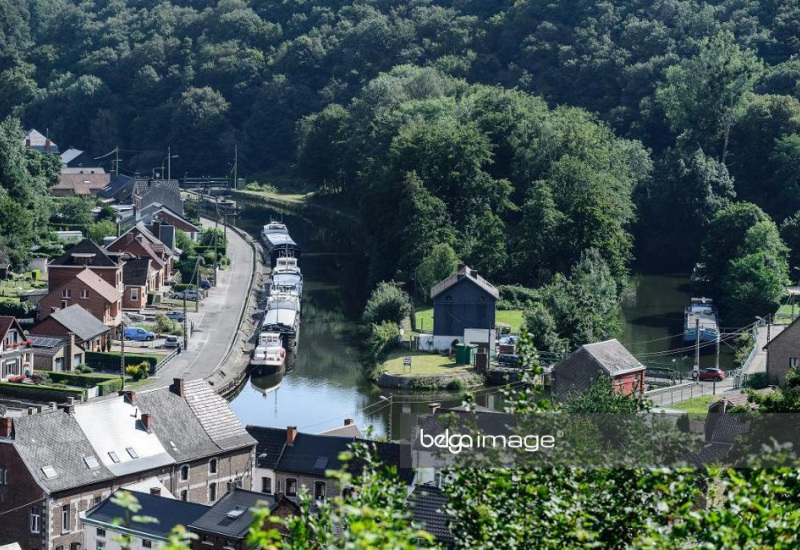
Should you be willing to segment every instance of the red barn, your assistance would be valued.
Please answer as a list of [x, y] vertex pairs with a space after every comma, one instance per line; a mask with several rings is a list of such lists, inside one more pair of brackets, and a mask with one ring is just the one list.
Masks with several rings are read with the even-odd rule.
[[611, 378], [613, 385], [625, 394], [630, 394], [635, 390], [642, 391], [644, 387], [645, 366], [640, 363], [616, 338], [607, 341], [583, 345], [554, 367], [552, 376], [553, 380], [553, 395], [557, 400], [562, 401], [571, 393], [579, 393], [588, 389], [598, 377], [607, 376]]

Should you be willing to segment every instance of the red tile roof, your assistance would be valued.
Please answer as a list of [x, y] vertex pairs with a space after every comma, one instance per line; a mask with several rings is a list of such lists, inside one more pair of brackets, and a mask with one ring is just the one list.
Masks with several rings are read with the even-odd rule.
[[97, 192], [105, 187], [109, 184], [110, 178], [110, 174], [72, 173], [61, 173], [58, 184], [51, 189], [56, 190], [68, 190], [72, 191], [76, 194], [89, 194], [92, 192]]

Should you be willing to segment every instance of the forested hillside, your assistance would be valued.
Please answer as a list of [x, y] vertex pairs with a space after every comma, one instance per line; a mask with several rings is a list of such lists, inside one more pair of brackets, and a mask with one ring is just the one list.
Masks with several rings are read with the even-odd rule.
[[[790, 1], [615, 0], [611, 1], [477, 0], [108, 0], [1, 0], [0, 5], [0, 117], [18, 116], [25, 126], [48, 130], [63, 148], [72, 144], [99, 155], [121, 145], [124, 170], [146, 172], [162, 163], [167, 146], [176, 154], [173, 174], [227, 174], [236, 144], [240, 150], [240, 172], [252, 179], [298, 175], [327, 190], [341, 193], [339, 203], [360, 211], [368, 233], [373, 280], [412, 275], [435, 239], [451, 245], [459, 256], [500, 281], [536, 285], [550, 282], [555, 273], [567, 273], [588, 249], [597, 249], [615, 280], [621, 283], [634, 258], [643, 266], [687, 270], [698, 260], [706, 228], [734, 201], [753, 201], [779, 226], [800, 209], [800, 7]], [[797, 215], [781, 231], [791, 249], [800, 250]], [[733, 257], [751, 255], [734, 241]], [[721, 290], [725, 274], [709, 273]]]

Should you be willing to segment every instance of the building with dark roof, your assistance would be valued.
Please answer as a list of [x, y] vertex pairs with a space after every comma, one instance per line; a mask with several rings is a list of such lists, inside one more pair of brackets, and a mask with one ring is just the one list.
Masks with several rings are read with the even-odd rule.
[[75, 335], [76, 342], [79, 346], [88, 351], [101, 351], [110, 335], [110, 328], [78, 304], [74, 304], [63, 309], [57, 310], [32, 327], [31, 334], [45, 336], [64, 338], [69, 338], [71, 333]]
[[102, 173], [106, 172], [103, 168], [99, 167], [97, 161], [86, 152], [75, 148], [70, 147], [67, 150], [60, 154], [61, 163], [66, 168], [93, 170]]
[[433, 346], [439, 350], [448, 350], [454, 340], [465, 342], [465, 331], [476, 331], [482, 338], [481, 342], [486, 342], [487, 338], [491, 339], [495, 326], [496, 302], [499, 296], [499, 291], [474, 270], [465, 265], [460, 265], [457, 272], [433, 286], [430, 293], [433, 300]]
[[[253, 510], [260, 507], [269, 507], [270, 516], [282, 518], [300, 514], [300, 508], [291, 500], [280, 494], [273, 495], [234, 488], [189, 525], [189, 530], [199, 537], [191, 543], [193, 549], [245, 550], [250, 547], [246, 545], [246, 538], [250, 527], [253, 522]], [[282, 525], [265, 524], [266, 529], [276, 528], [280, 532], [288, 534], [286, 527]]]
[[159, 203], [153, 203], [137, 213], [139, 220], [147, 224], [151, 224], [159, 223], [163, 226], [172, 226], [184, 232], [193, 240], [197, 240], [201, 232], [201, 228], [177, 213]]
[[[283, 429], [247, 425], [247, 431], [256, 441], [256, 466], [254, 476], [254, 486], [266, 494], [281, 493], [296, 501], [303, 490], [318, 500], [323, 500], [329, 496], [338, 496], [344, 488], [327, 478], [326, 471], [341, 469], [345, 464], [338, 459], [340, 454], [349, 450], [353, 443], [360, 442], [368, 445], [383, 463], [396, 467], [399, 479], [411, 487], [415, 477], [411, 462], [411, 451], [409, 445], [373, 441], [351, 437], [344, 437], [322, 434], [299, 433], [295, 427]], [[347, 464], [348, 471], [354, 475], [360, 475], [364, 464], [354, 459]]]
[[134, 184], [132, 197], [135, 208], [138, 213], [150, 205], [156, 203], [166, 207], [181, 216], [184, 214], [183, 199], [181, 196], [179, 182], [176, 180], [163, 180], [157, 179], [145, 180], [137, 179]]
[[108, 253], [124, 258], [136, 258], [140, 259], [147, 258], [151, 259], [151, 268], [155, 271], [150, 290], [156, 291], [161, 290], [165, 283], [171, 278], [174, 260], [178, 256], [177, 252], [165, 244], [148, 229], [143, 222], [138, 222], [106, 247]]
[[75, 277], [80, 271], [87, 268], [101, 277], [110, 285], [122, 292], [122, 269], [124, 261], [109, 255], [106, 250], [89, 239], [84, 239], [66, 249], [62, 255], [50, 261], [48, 265], [48, 288], [51, 292]]
[[32, 368], [34, 363], [34, 349], [25, 335], [23, 330], [16, 319], [10, 316], [0, 316], [0, 381], [7, 381], [9, 377], [23, 375], [26, 369]]
[[763, 349], [766, 353], [766, 373], [769, 384], [778, 385], [783, 385], [787, 374], [791, 369], [800, 367], [800, 316], [776, 335], [776, 326], [772, 325], [772, 337]]
[[118, 490], [82, 515], [80, 520], [84, 527], [83, 547], [87, 549], [104, 548], [109, 549], [122, 547], [114, 540], [124, 535], [130, 537], [130, 548], [140, 548], [153, 547], [153, 543], [166, 543], [173, 527], [180, 525], [186, 527], [209, 511], [209, 506], [178, 500], [157, 494], [134, 491], [128, 491], [137, 501], [141, 508], [136, 515], [156, 519], [156, 522], [147, 521], [141, 522], [133, 518], [124, 526], [119, 525], [119, 520], [130, 515], [124, 508], [112, 501], [113, 497], [122, 497], [126, 491]]
[[125, 309], [133, 309], [138, 311], [144, 309], [147, 305], [148, 292], [152, 289], [156, 288], [158, 277], [158, 271], [151, 266], [152, 259], [148, 258], [142, 258], [140, 259], [131, 259], [126, 261], [123, 270], [123, 282], [125, 289], [123, 294], [122, 307]]
[[117, 174], [108, 184], [108, 185], [98, 192], [98, 196], [103, 199], [110, 199], [118, 203], [127, 203], [132, 201], [133, 191], [137, 178], [120, 174]]
[[171, 386], [80, 403], [21, 417], [0, 417], [0, 460], [15, 482], [10, 486], [0, 485], [0, 512], [4, 517], [4, 528], [0, 530], [0, 543], [17, 540], [26, 548], [66, 548], [83, 542], [82, 526], [78, 518], [80, 513], [88, 511], [120, 487], [153, 477], [180, 500], [211, 505], [226, 491], [235, 487], [250, 489], [255, 442], [235, 417], [224, 399], [202, 380], [187, 382], [177, 378]]
[[416, 485], [407, 502], [409, 507], [413, 513], [413, 521], [424, 530], [434, 536], [436, 542], [446, 547], [453, 547], [455, 540], [450, 528], [451, 518], [443, 511], [448, 501], [442, 489], [432, 484]]
[[610, 377], [614, 386], [620, 391], [627, 394], [644, 389], [645, 368], [616, 338], [607, 341], [588, 344], [582, 346], [552, 368], [552, 389], [553, 395], [556, 399], [563, 400], [571, 393], [579, 393], [588, 389], [599, 377], [604, 376]]

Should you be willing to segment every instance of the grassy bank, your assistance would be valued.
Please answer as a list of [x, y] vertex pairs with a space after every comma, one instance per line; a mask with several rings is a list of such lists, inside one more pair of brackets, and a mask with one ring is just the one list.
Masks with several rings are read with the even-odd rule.
[[[391, 374], [401, 374], [414, 376], [447, 374], [457, 371], [471, 369], [471, 366], [457, 365], [454, 360], [448, 357], [433, 353], [393, 351], [381, 365], [379, 370], [383, 370]], [[412, 365], [410, 370], [403, 366], [403, 358], [407, 356], [412, 356]]]
[[669, 407], [689, 413], [690, 418], [698, 420], [705, 419], [708, 414], [708, 408], [710, 404], [720, 399], [720, 395], [705, 395], [699, 397], [693, 398], [675, 405]]

